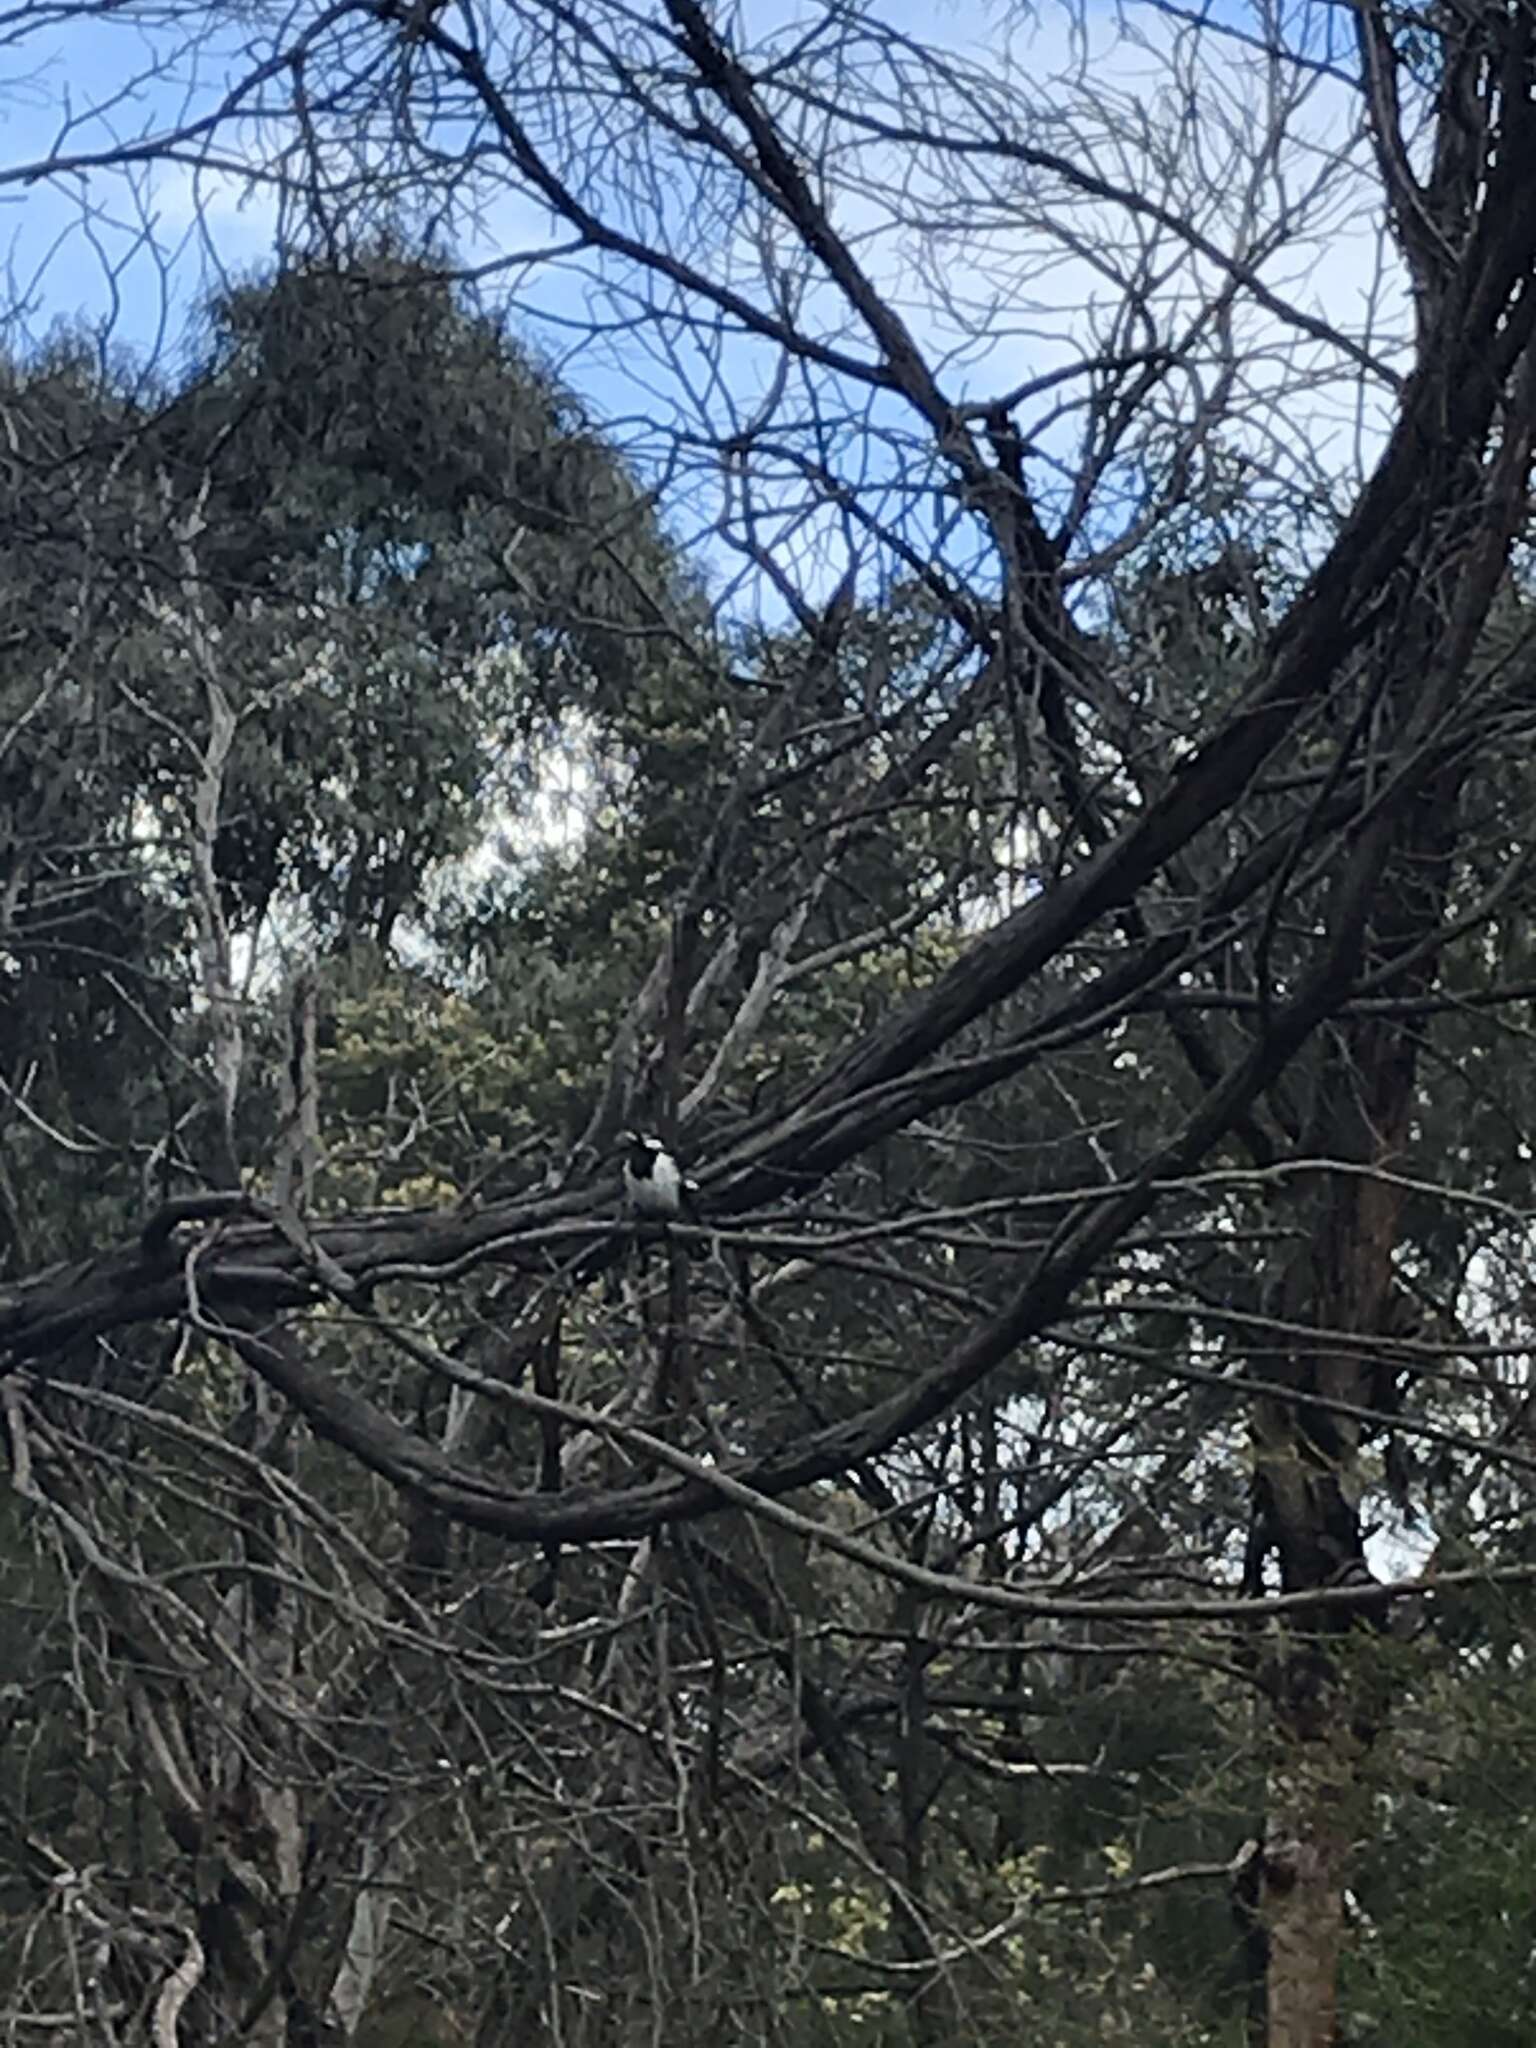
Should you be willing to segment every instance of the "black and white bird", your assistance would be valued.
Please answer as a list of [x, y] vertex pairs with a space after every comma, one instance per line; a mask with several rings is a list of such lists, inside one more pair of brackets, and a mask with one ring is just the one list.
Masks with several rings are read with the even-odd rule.
[[636, 1216], [652, 1220], [666, 1220], [686, 1213], [696, 1184], [684, 1177], [675, 1158], [657, 1135], [627, 1131], [621, 1134], [623, 1153], [622, 1177], [626, 1203]]

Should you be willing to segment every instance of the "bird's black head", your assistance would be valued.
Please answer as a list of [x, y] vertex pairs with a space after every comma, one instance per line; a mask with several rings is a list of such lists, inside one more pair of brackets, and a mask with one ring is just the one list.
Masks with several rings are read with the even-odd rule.
[[650, 1178], [656, 1161], [665, 1150], [661, 1140], [653, 1134], [626, 1130], [618, 1135], [628, 1173], [638, 1179]]

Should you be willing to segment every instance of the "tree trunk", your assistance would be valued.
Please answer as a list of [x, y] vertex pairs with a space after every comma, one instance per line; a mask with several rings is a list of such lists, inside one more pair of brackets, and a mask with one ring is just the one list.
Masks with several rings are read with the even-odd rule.
[[1348, 1659], [1320, 1648], [1290, 1654], [1284, 1680], [1320, 1684], [1321, 1692], [1308, 1702], [1282, 1702], [1276, 1728], [1276, 1766], [1270, 1777], [1270, 1810], [1260, 1870], [1260, 1917], [1266, 1938], [1266, 1996], [1264, 2000], [1264, 2048], [1332, 2048], [1337, 2040], [1337, 1985], [1346, 1920], [1343, 1905], [1352, 1854], [1366, 1818], [1360, 1771], [1377, 1729], [1360, 1711], [1360, 1694]]
[[[1330, 1344], [1330, 1335], [1389, 1341], [1399, 1310], [1393, 1264], [1404, 1199], [1402, 1187], [1373, 1175], [1398, 1170], [1409, 1141], [1416, 1071], [1414, 1030], [1379, 1012], [1351, 1018], [1333, 1029], [1324, 1048], [1312, 1110], [1297, 1144], [1302, 1157], [1330, 1157], [1304, 1194], [1311, 1214], [1307, 1242], [1281, 1274], [1272, 1309], [1287, 1333], [1302, 1325], [1316, 1335], [1281, 1338], [1259, 1370], [1307, 1399], [1260, 1399], [1254, 1408], [1256, 1558], [1274, 1552], [1285, 1592], [1302, 1594], [1368, 1576], [1358, 1507], [1361, 1445], [1374, 1425], [1327, 1404], [1380, 1409], [1397, 1401], [1397, 1377], [1379, 1352]], [[1322, 1609], [1279, 1640], [1266, 1640], [1275, 1748], [1256, 1900], [1265, 1953], [1262, 2048], [1334, 2048], [1339, 2038], [1338, 1978], [1346, 1928], [1345, 1896], [1354, 1848], [1366, 1825], [1361, 1768], [1382, 1731], [1386, 1703], [1373, 1676], [1369, 1622]], [[1403, 821], [1371, 922], [1363, 965], [1368, 975], [1406, 957], [1412, 963], [1379, 985], [1393, 996], [1424, 995], [1435, 979], [1438, 958], [1427, 942], [1441, 925], [1456, 831], [1457, 777], [1449, 773], [1422, 794]]]

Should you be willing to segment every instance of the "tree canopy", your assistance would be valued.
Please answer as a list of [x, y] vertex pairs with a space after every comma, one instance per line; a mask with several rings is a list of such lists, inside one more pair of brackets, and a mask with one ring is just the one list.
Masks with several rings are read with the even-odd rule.
[[[1522, 1684], [1531, 1630], [1529, 938], [1533, 908], [1530, 467], [1536, 424], [1536, 16], [1517, 10], [1141, 12], [900, 25], [887, 9], [368, 2], [325, 9], [21, 10], [7, 34], [43, 68], [55, 34], [139, 37], [132, 133], [107, 92], [0, 166], [0, 189], [71, 197], [118, 293], [159, 242], [164, 181], [188, 174], [209, 252], [229, 190], [273, 206], [271, 262], [215, 278], [180, 352], [136, 350], [88, 321], [8, 345], [0, 408], [0, 1402], [6, 1452], [0, 2012], [16, 2037], [121, 2046], [498, 2043], [1083, 2041], [1295, 2048], [1519, 2038], [1531, 1952]], [[698, 1186], [675, 1223], [627, 1210], [618, 1167], [625, 1130], [656, 1131]]]

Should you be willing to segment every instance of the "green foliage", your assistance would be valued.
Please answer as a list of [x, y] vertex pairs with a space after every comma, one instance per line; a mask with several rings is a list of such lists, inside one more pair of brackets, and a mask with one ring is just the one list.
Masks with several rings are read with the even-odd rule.
[[1485, 2042], [1513, 2048], [1527, 2037], [1526, 2015], [1536, 1992], [1536, 1914], [1529, 1877], [1536, 1846], [1536, 1720], [1528, 1680], [1529, 1612], [1520, 1644], [1501, 1655], [1466, 1647], [1419, 1685], [1412, 1710], [1404, 1718], [1377, 1796], [1378, 1835], [1369, 1848], [1358, 1889], [1365, 1916], [1350, 1950], [1346, 2008], [1354, 2015], [1349, 2041], [1361, 2048], [1383, 2048], [1408, 2038], [1426, 2048], [1474, 2048]]
[[[437, 880], [502, 824], [504, 860], [522, 873], [539, 868], [540, 840], [516, 829], [555, 735], [573, 725], [623, 766], [645, 733], [686, 727], [675, 691], [697, 686], [696, 601], [641, 492], [552, 378], [420, 262], [381, 248], [339, 272], [316, 266], [236, 288], [210, 307], [205, 355], [175, 390], [69, 344], [5, 370], [11, 457], [0, 464], [0, 515], [28, 544], [9, 553], [0, 580], [7, 663], [0, 685], [0, 840], [11, 875], [0, 933], [0, 1016], [32, 1109], [70, 1141], [48, 1244], [56, 1254], [115, 1233], [135, 1204], [198, 1164], [207, 991], [198, 957], [197, 807], [216, 687], [236, 721], [217, 791], [212, 870], [234, 944], [249, 1042], [278, 1062], [283, 1046], [262, 1015], [281, 961], [320, 952], [385, 966], [398, 933], [451, 922]], [[13, 1116], [0, 1212], [13, 1265], [38, 1256], [22, 1185], [51, 1137]], [[259, 1150], [276, 1114], [270, 1066], [247, 1070], [241, 1108]]]

